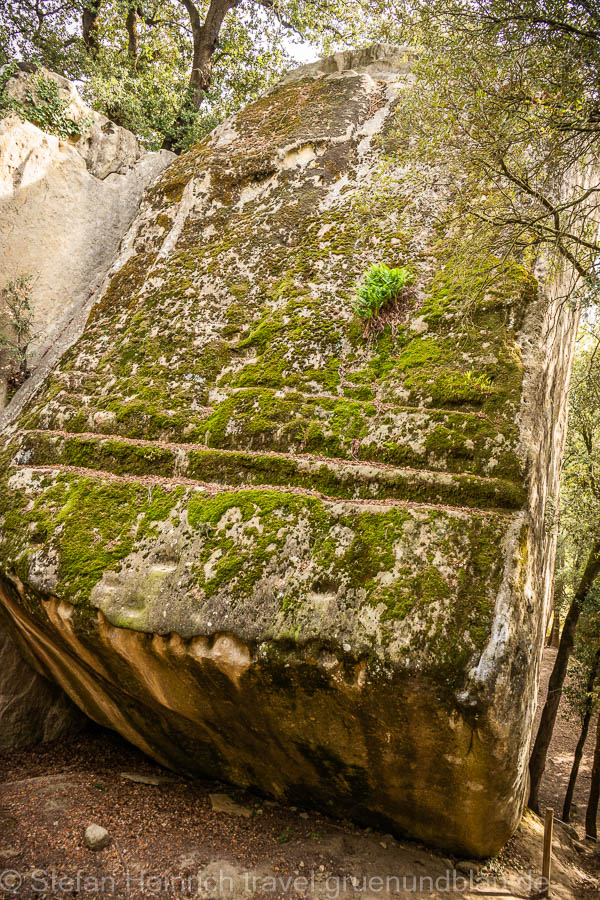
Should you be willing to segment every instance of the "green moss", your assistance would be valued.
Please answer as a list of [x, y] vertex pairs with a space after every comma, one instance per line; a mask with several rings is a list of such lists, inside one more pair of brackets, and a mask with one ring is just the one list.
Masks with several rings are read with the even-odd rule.
[[436, 395], [445, 397], [448, 405], [467, 403], [473, 405], [479, 405], [486, 398], [494, 395], [495, 391], [488, 375], [484, 372], [476, 374], [471, 369], [464, 373], [450, 372], [443, 372], [433, 381], [432, 390]]
[[[454, 505], [470, 505], [481, 508], [519, 508], [524, 502], [524, 491], [518, 484], [500, 479], [484, 478], [462, 474], [437, 479], [426, 473], [404, 469], [382, 469], [356, 465], [344, 466], [324, 460], [303, 460], [246, 452], [225, 452], [190, 449], [186, 451], [151, 445], [139, 445], [114, 439], [78, 438], [74, 437], [62, 438], [37, 433], [24, 440], [23, 447], [32, 463], [56, 463], [124, 474], [176, 477], [183, 465], [186, 477], [230, 487], [256, 485], [291, 487], [320, 491], [326, 496], [353, 499], [393, 499]], [[180, 455], [185, 452], [185, 463]]]
[[107, 289], [99, 302], [93, 308], [88, 321], [90, 323], [100, 318], [120, 311], [126, 306], [131, 307], [135, 301], [138, 292], [143, 286], [146, 275], [156, 258], [154, 254], [140, 253], [129, 258], [113, 276]]
[[[341, 363], [340, 354], [344, 332], [325, 307], [309, 297], [295, 296], [285, 304], [275, 309], [268, 309], [258, 323], [237, 343], [236, 354], [247, 354], [248, 349], [254, 351], [258, 358], [256, 362], [246, 363], [240, 372], [221, 379], [220, 384], [229, 384], [235, 388], [260, 385], [276, 387], [299, 386], [308, 382], [320, 385], [323, 390], [334, 391], [339, 383], [338, 369]], [[319, 359], [319, 367], [314, 364], [315, 356]]]
[[428, 367], [439, 360], [442, 355], [442, 351], [439, 345], [439, 339], [429, 338], [415, 338], [399, 356], [396, 365], [397, 369], [401, 372], [407, 372], [414, 368]]
[[[443, 296], [445, 313], [439, 323], [439, 333], [416, 337], [401, 327], [393, 338], [388, 330], [364, 353], [364, 343], [352, 320], [339, 316], [340, 307], [350, 312], [350, 286], [372, 237], [384, 238], [379, 219], [358, 204], [315, 214], [313, 197], [306, 204], [289, 210], [292, 218], [300, 216], [306, 224], [298, 243], [287, 251], [253, 226], [253, 216], [242, 211], [232, 223], [223, 210], [223, 227], [212, 242], [179, 243], [178, 250], [155, 270], [165, 279], [163, 285], [145, 293], [140, 308], [128, 316], [126, 329], [120, 327], [96, 367], [103, 379], [89, 383], [93, 409], [114, 413], [118, 432], [140, 437], [181, 439], [184, 435], [218, 442], [232, 439], [221, 405], [204, 428], [202, 415], [195, 412], [199, 405], [207, 404], [215, 385], [221, 390], [267, 388], [344, 394], [348, 399], [393, 401], [400, 392], [408, 404], [483, 409], [512, 415], [520, 393], [521, 368], [506, 321], [494, 317], [498, 304], [488, 303], [481, 311], [482, 317], [458, 339], [448, 328], [455, 321], [456, 291], [435, 282], [423, 309], [427, 315]], [[188, 350], [196, 322], [202, 324], [203, 306], [194, 311], [196, 278], [211, 273], [221, 278], [224, 258], [241, 255], [256, 240], [265, 241], [260, 282], [253, 283], [228, 271], [226, 283], [235, 300], [223, 309], [222, 340], [216, 338], [191, 358]], [[318, 452], [346, 454], [337, 421], [316, 420], [305, 405], [307, 415], [288, 425], [289, 440]], [[306, 281], [324, 282], [323, 274], [341, 254], [344, 259], [343, 284], [327, 299], [306, 293]], [[131, 296], [137, 289], [136, 273], [153, 259], [135, 258], [126, 265], [121, 281], [111, 283], [110, 311], [120, 293]], [[283, 434], [269, 434], [268, 415], [260, 412], [236, 424], [253, 441], [262, 423], [266, 447], [283, 441]], [[481, 325], [500, 352], [497, 364], [474, 367], [483, 341]], [[386, 441], [382, 460], [404, 465], [420, 462], [397, 447], [391, 456], [392, 442]], [[394, 262], [405, 262], [410, 235], [394, 231]], [[193, 172], [193, 158], [177, 164], [170, 178]], [[355, 417], [354, 442], [364, 437], [364, 417]], [[154, 322], [167, 314], [169, 328], [157, 330]], [[103, 385], [114, 376], [118, 383], [103, 397]], [[93, 333], [81, 340], [94, 352]], [[186, 240], [193, 241], [193, 225], [190, 221]], [[102, 315], [96, 326], [111, 327]], [[513, 293], [519, 279], [515, 277], [509, 286]], [[76, 429], [86, 428], [85, 422], [77, 422]], [[427, 464], [438, 465], [436, 456]], [[500, 305], [505, 312], [507, 298]]]
[[131, 474], [144, 475], [149, 474], [172, 473], [174, 469], [174, 455], [172, 451], [156, 446], [139, 446], [114, 439], [100, 441], [94, 438], [74, 438], [58, 439], [39, 433], [24, 441], [24, 448], [30, 452], [32, 461], [44, 464], [59, 463], [64, 465], [89, 468], [108, 471], [117, 474]]
[[[447, 685], [458, 683], [465, 666], [487, 639], [502, 563], [498, 548], [505, 521], [493, 517], [451, 517], [434, 509], [420, 511], [416, 519], [408, 509], [364, 510], [324, 505], [318, 498], [261, 489], [231, 490], [211, 496], [182, 487], [173, 490], [64, 474], [40, 477], [33, 505], [28, 491], [6, 491], [6, 481], [0, 487], [2, 523], [0, 549], [3, 567], [15, 570], [26, 583], [30, 553], [44, 547], [58, 556], [57, 596], [78, 604], [87, 604], [92, 589], [105, 571], [118, 570], [125, 557], [156, 533], [155, 523], [168, 519], [202, 537], [201, 549], [193, 557], [199, 604], [212, 597], [236, 597], [236, 603], [253, 603], [266, 575], [285, 576], [285, 587], [275, 604], [281, 619], [271, 627], [278, 640], [303, 642], [314, 613], [314, 597], [342, 598], [353, 621], [368, 607], [377, 611], [382, 631], [376, 640], [381, 654], [398, 626], [418, 621], [424, 626], [410, 632], [410, 645], [420, 652], [429, 647], [427, 667]], [[14, 444], [0, 460], [0, 471], [5, 479]], [[441, 573], [440, 559], [457, 573], [455, 579]], [[287, 541], [294, 535], [297, 558], [292, 561]], [[123, 449], [108, 441], [111, 452]]]
[[430, 604], [444, 602], [452, 596], [452, 588], [440, 574], [435, 566], [430, 565], [417, 572], [406, 571], [394, 587], [385, 594], [383, 600], [386, 610], [382, 617], [383, 621], [392, 620], [402, 621], [417, 604], [421, 612], [425, 611]]
[[84, 409], [79, 409], [71, 416], [67, 418], [69, 429], [73, 432], [83, 432], [87, 430], [89, 426], [89, 413]]
[[247, 295], [251, 287], [250, 282], [246, 281], [241, 281], [237, 282], [229, 282], [227, 286], [230, 293], [235, 297], [241, 300]]
[[101, 485], [91, 479], [83, 479], [66, 481], [59, 479], [57, 484], [51, 488], [35, 503], [31, 519], [53, 537], [59, 532], [57, 547], [60, 559], [59, 576], [62, 594], [66, 593], [73, 604], [87, 599], [92, 588], [105, 571], [119, 567], [117, 563], [131, 551], [133, 544], [132, 522], [133, 490], [125, 495], [121, 486]]
[[[341, 523], [353, 533], [352, 543], [340, 557], [338, 541], [332, 535], [325, 536], [319, 549], [321, 556], [326, 558], [333, 572], [337, 572], [338, 580], [341, 573], [345, 574], [347, 580], [352, 583], [363, 586], [378, 595], [376, 578], [383, 571], [391, 569], [394, 564], [393, 538], [401, 527], [409, 518], [409, 514], [403, 510], [395, 510], [391, 512], [375, 515], [368, 513], [342, 517]], [[332, 567], [330, 560], [336, 560]]]
[[147, 502], [144, 508], [143, 515], [137, 524], [136, 535], [136, 542], [157, 534], [154, 524], [171, 518], [175, 526], [179, 520], [173, 515], [173, 511], [180, 503], [186, 490], [182, 487], [166, 490], [159, 486], [154, 486], [147, 491]]
[[518, 567], [518, 586], [521, 591], [524, 590], [527, 572], [529, 557], [529, 548], [530, 530], [526, 524], [523, 524], [520, 530], [519, 537]]
[[[440, 698], [453, 704], [455, 693], [463, 683], [465, 671], [480, 654], [489, 640], [496, 596], [502, 577], [502, 558], [498, 551], [499, 532], [488, 525], [472, 520], [457, 526], [444, 521], [444, 535], [428, 549], [421, 565], [413, 568], [406, 566], [400, 570], [397, 581], [383, 593], [381, 599], [386, 607], [381, 619], [384, 623], [403, 622], [417, 613], [420, 627], [412, 640], [413, 649], [427, 652], [427, 668], [438, 686]], [[464, 541], [469, 550], [453, 575], [444, 577], [434, 563], [435, 555], [461, 545], [457, 542]], [[428, 521], [435, 522], [441, 514], [431, 511]]]
[[28, 560], [33, 544], [46, 544], [58, 557], [58, 583], [54, 593], [74, 604], [87, 602], [92, 589], [106, 571], [118, 570], [120, 562], [131, 552], [136, 542], [153, 533], [152, 523], [165, 519], [181, 498], [182, 489], [167, 491], [157, 486], [150, 490], [142, 485], [115, 483], [58, 473], [39, 494], [33, 504], [27, 504], [25, 498], [19, 503], [18, 494], [12, 493], [10, 510], [3, 520], [4, 533], [2, 547], [3, 565], [15, 568], [27, 581]]

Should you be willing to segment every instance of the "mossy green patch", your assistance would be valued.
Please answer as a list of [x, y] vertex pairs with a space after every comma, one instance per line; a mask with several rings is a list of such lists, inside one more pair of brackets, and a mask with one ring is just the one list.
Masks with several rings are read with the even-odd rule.
[[29, 435], [23, 443], [23, 451], [32, 464], [58, 464], [102, 470], [117, 474], [152, 475], [175, 479], [182, 470], [186, 477], [223, 486], [248, 486], [254, 484], [317, 491], [326, 496], [353, 499], [407, 500], [424, 503], [472, 506], [482, 508], [519, 508], [524, 501], [524, 494], [518, 484], [498, 478], [482, 478], [465, 474], [436, 477], [432, 474], [408, 469], [382, 469], [357, 462], [350, 465], [310, 458], [306, 459], [259, 453], [177, 448], [120, 441], [114, 438], [101, 440], [91, 437], [64, 437], [47, 436], [42, 432]]
[[5, 565], [15, 568], [27, 580], [28, 560], [33, 549], [40, 550], [40, 543], [58, 560], [56, 594], [74, 604], [87, 602], [92, 589], [106, 571], [118, 570], [120, 562], [130, 553], [136, 541], [150, 532], [152, 523], [167, 517], [181, 495], [178, 491], [167, 492], [160, 488], [149, 489], [141, 485], [103, 482], [93, 478], [80, 478], [65, 474], [56, 476], [38, 495], [32, 504], [26, 504], [24, 497], [19, 506], [18, 493], [12, 493], [11, 500], [18, 519], [5, 519], [2, 548]]

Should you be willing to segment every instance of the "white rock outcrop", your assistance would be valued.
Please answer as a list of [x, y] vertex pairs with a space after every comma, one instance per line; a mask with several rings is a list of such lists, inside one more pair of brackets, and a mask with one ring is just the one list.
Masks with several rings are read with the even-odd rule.
[[[45, 132], [14, 114], [0, 121], [0, 288], [13, 279], [23, 276], [32, 278], [32, 299], [34, 315], [34, 340], [31, 347], [30, 364], [36, 365], [53, 342], [57, 340], [74, 315], [96, 291], [114, 260], [121, 240], [136, 214], [144, 191], [174, 157], [169, 151], [146, 152], [132, 133], [85, 106], [75, 87], [65, 79], [44, 70], [44, 75], [58, 82], [61, 98], [69, 103], [65, 113], [76, 122], [89, 123], [78, 140], [71, 142]], [[23, 102], [31, 74], [19, 72], [8, 82], [7, 93], [16, 100]]]

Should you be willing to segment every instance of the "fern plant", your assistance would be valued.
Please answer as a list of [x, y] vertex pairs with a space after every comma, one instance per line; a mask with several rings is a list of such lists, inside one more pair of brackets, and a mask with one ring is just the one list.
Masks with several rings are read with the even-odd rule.
[[380, 313], [397, 301], [404, 290], [413, 280], [413, 275], [407, 267], [391, 268], [383, 263], [373, 265], [367, 272], [358, 286], [353, 305], [354, 311], [360, 318], [369, 319], [378, 317]]

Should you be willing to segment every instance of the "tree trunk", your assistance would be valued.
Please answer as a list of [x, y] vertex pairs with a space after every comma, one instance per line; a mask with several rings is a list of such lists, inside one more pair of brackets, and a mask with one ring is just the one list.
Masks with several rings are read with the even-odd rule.
[[560, 639], [560, 617], [559, 610], [555, 604], [553, 615], [552, 627], [548, 644], [549, 647], [556, 649], [559, 647]]
[[592, 776], [585, 823], [586, 832], [586, 836], [595, 840], [597, 837], [597, 829], [596, 825], [598, 806], [600, 795], [600, 718], [599, 716], [596, 734], [596, 741], [592, 769]]
[[137, 17], [136, 10], [132, 7], [130, 7], [127, 14], [126, 21], [126, 28], [128, 36], [128, 56], [135, 66], [139, 53], [139, 39], [137, 29]]
[[568, 665], [574, 642], [575, 634], [582, 607], [590, 587], [600, 571], [600, 540], [593, 547], [588, 557], [587, 563], [574, 596], [565, 621], [554, 665], [549, 682], [547, 695], [529, 764], [530, 778], [530, 792], [528, 804], [533, 811], [539, 814], [539, 789], [545, 768], [548, 749], [552, 736]]
[[[188, 12], [192, 32], [193, 48], [193, 58], [189, 81], [189, 94], [187, 100], [195, 109], [199, 109], [211, 82], [212, 74], [212, 59], [224, 19], [228, 12], [239, 4], [240, 0], [211, 0], [204, 23], [202, 24], [198, 8], [193, 0], [179, 0]], [[178, 131], [185, 125], [185, 105], [183, 106], [172, 125], [169, 134], [165, 136], [162, 148], [172, 150], [176, 144]]]
[[560, 539], [556, 553], [555, 572], [559, 574], [558, 580], [555, 573], [553, 599], [553, 611], [552, 626], [547, 646], [558, 649], [560, 641], [560, 613], [564, 599], [564, 586], [563, 579], [560, 574], [564, 564], [564, 550]]
[[584, 747], [587, 737], [594, 707], [592, 694], [598, 673], [600, 662], [600, 649], [595, 655], [589, 675], [586, 687], [586, 705], [579, 739], [574, 753], [574, 757], [567, 789], [565, 796], [562, 815], [562, 821], [568, 823], [570, 820], [570, 814], [573, 796], [583, 752]]
[[98, 18], [102, 0], [88, 0], [83, 9], [82, 16], [82, 36], [84, 44], [88, 52], [91, 56], [95, 56], [99, 48], [98, 31]]

